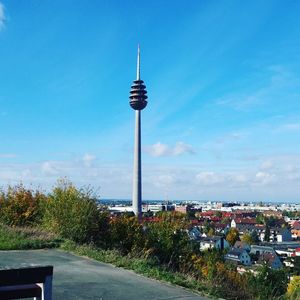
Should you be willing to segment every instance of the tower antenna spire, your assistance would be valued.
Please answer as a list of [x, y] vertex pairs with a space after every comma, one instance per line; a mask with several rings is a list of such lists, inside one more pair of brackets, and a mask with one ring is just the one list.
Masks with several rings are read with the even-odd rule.
[[138, 48], [137, 63], [137, 78], [135, 79], [140, 80], [140, 45], [138, 42]]

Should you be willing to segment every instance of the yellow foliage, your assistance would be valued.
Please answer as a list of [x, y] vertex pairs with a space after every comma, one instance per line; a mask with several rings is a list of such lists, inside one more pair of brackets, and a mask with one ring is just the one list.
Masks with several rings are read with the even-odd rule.
[[293, 278], [288, 285], [287, 292], [288, 299], [292, 300], [296, 300], [300, 299], [300, 276], [294, 276]]

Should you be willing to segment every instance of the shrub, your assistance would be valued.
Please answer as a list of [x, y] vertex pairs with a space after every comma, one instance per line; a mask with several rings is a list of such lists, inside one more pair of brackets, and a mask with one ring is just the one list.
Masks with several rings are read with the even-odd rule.
[[287, 295], [287, 299], [291, 300], [295, 300], [300, 299], [300, 276], [294, 276], [290, 283], [288, 284]]
[[160, 263], [165, 264], [171, 269], [174, 270], [184, 269], [186, 271], [190, 267], [189, 264], [191, 256], [195, 250], [194, 245], [190, 242], [187, 234], [185, 230], [183, 229], [187, 227], [187, 222], [181, 215], [173, 214], [164, 214], [159, 222], [155, 223], [151, 223], [146, 225], [146, 248], [153, 253], [152, 255], [156, 256], [160, 262]]
[[58, 234], [64, 238], [68, 238], [78, 243], [87, 243], [95, 241], [99, 238], [99, 214], [95, 197], [92, 196], [92, 191], [88, 190], [76, 189], [69, 181], [61, 180], [49, 196], [47, 200], [43, 222], [44, 227], [53, 232]]
[[123, 216], [116, 217], [110, 220], [109, 227], [109, 242], [110, 248], [115, 248], [119, 250], [122, 254], [127, 254], [131, 252], [140, 252], [144, 247], [144, 234], [142, 226], [139, 223], [137, 217], [132, 217], [125, 215], [121, 215]]
[[1, 192], [0, 197], [0, 221], [5, 224], [12, 226], [28, 226], [37, 224], [41, 222], [43, 211], [43, 203], [45, 202], [46, 196], [42, 193], [38, 191], [34, 191], [27, 189], [21, 184], [14, 187], [9, 186], [6, 192]]
[[272, 269], [265, 264], [258, 272], [257, 276], [249, 278], [249, 284], [254, 296], [258, 299], [262, 300], [267, 299], [276, 299], [280, 297], [286, 293], [288, 280], [287, 275], [283, 269], [276, 270]]

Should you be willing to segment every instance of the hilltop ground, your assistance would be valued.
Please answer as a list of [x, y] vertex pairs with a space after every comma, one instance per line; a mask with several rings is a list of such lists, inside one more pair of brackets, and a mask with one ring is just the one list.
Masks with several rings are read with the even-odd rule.
[[74, 255], [61, 251], [60, 250], [37, 250], [15, 251], [0, 251], [0, 266], [19, 266], [24, 263], [29, 264], [54, 265], [53, 300], [58, 299], [72, 300], [76, 299], [121, 300], [160, 299], [158, 300], [175, 299], [204, 300], [205, 298], [184, 289], [166, 284], [140, 276], [130, 271], [118, 268], [108, 264], [100, 263], [96, 261]]

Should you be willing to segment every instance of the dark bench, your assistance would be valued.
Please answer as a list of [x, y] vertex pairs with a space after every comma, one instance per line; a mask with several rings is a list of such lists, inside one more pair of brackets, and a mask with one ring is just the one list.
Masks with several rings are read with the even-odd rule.
[[14, 268], [10, 268], [0, 269], [0, 299], [3, 300], [9, 299], [30, 298], [35, 297], [33, 298], [44, 300], [52, 300], [52, 286], [53, 266], [29, 266], [31, 267]]

